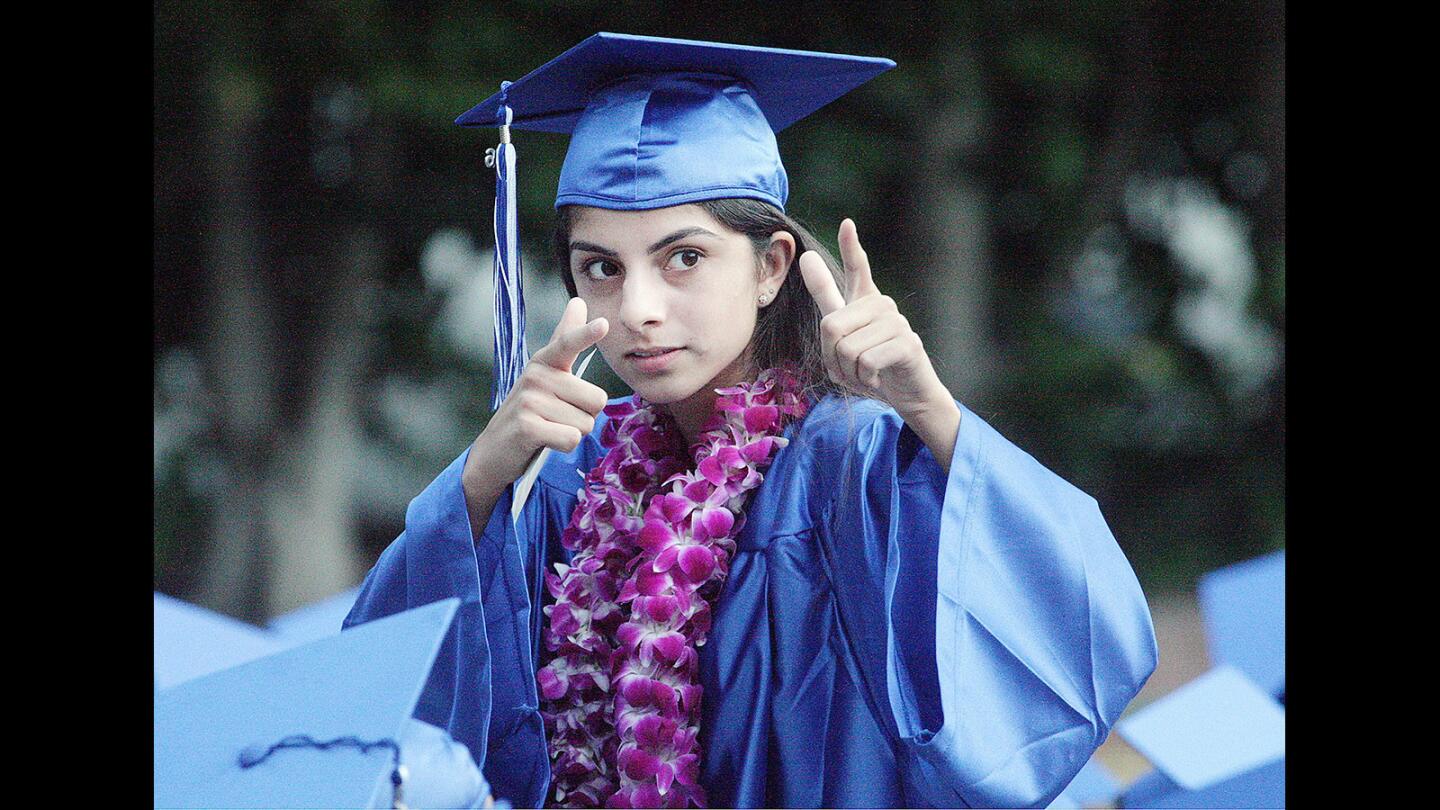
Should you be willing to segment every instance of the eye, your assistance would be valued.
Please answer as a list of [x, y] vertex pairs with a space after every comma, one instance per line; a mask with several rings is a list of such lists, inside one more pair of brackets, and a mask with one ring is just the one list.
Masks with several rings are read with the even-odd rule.
[[693, 249], [684, 249], [678, 251], [671, 256], [667, 265], [668, 269], [675, 269], [680, 270], [693, 268], [698, 264], [702, 257], [700, 251]]
[[597, 258], [584, 263], [581, 267], [581, 273], [591, 280], [599, 281], [618, 276], [622, 270], [615, 262], [608, 259]]

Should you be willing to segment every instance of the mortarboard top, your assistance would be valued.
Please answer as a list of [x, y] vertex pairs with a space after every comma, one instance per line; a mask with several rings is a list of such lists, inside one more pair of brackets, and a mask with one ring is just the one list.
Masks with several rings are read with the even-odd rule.
[[1125, 808], [1192, 808], [1207, 810], [1218, 808], [1285, 808], [1285, 758], [1270, 763], [1229, 778], [1197, 791], [1186, 791], [1157, 771], [1147, 774], [1132, 785], [1120, 800], [1119, 806]]
[[[708, 72], [744, 79], [753, 89], [756, 101], [776, 133], [896, 64], [890, 59], [603, 32], [597, 33], [508, 86], [504, 102], [513, 111], [512, 128], [570, 134], [588, 104], [592, 89], [629, 74], [677, 72]], [[497, 93], [455, 119], [462, 126], [495, 127], [503, 94]]]
[[192, 679], [222, 670], [278, 652], [287, 646], [262, 629], [155, 591], [154, 601], [154, 683], [157, 690], [163, 690]]
[[452, 598], [371, 622], [321, 640], [195, 680], [155, 696], [154, 785], [155, 807], [389, 807], [391, 802], [393, 753], [381, 747], [363, 754], [350, 747], [283, 749], [249, 769], [239, 767], [241, 752], [258, 753], [285, 738], [303, 733], [320, 742], [352, 735], [362, 741], [401, 740], [460, 600]]
[[1150, 808], [1156, 800], [1167, 795], [1186, 792], [1159, 770], [1153, 770], [1141, 776], [1127, 787], [1117, 803], [1120, 808]]
[[1062, 791], [1050, 804], [1046, 805], [1046, 810], [1081, 810], [1082, 806], [1074, 799]]
[[455, 119], [462, 126], [494, 127], [505, 122], [505, 107], [509, 107], [511, 128], [572, 134], [555, 205], [580, 204], [623, 210], [654, 208], [725, 197], [761, 198], [783, 209], [789, 186], [773, 135], [896, 64], [890, 59], [598, 32]]
[[344, 619], [355, 602], [361, 588], [357, 586], [272, 619], [268, 625], [269, 630], [288, 644], [302, 644], [340, 633]]
[[1117, 723], [1116, 730], [1135, 748], [1143, 754], [1164, 776], [1185, 790], [1197, 791], [1281, 759], [1285, 754], [1285, 711], [1235, 668], [1223, 666], [1210, 671]]
[[1198, 592], [1212, 665], [1229, 664], [1241, 670], [1263, 690], [1273, 696], [1281, 694], [1285, 686], [1285, 554], [1283, 550], [1265, 556], [1228, 566], [1204, 575], [1199, 582]]

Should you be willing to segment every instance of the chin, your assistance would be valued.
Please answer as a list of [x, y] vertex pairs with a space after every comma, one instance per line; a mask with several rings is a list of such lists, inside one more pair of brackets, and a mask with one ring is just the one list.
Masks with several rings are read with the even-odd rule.
[[633, 391], [649, 402], [659, 405], [666, 405], [688, 399], [705, 387], [703, 383], [699, 384], [688, 383], [682, 380], [647, 377], [636, 381], [624, 380]]

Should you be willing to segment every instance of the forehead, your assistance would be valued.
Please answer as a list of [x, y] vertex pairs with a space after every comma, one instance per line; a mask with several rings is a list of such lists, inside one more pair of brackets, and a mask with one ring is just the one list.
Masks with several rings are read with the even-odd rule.
[[699, 205], [687, 204], [664, 208], [636, 211], [623, 211], [577, 206], [572, 216], [570, 236], [572, 240], [588, 241], [619, 247], [631, 244], [648, 245], [659, 239], [681, 230], [698, 227], [703, 228], [723, 237], [740, 236], [724, 226]]

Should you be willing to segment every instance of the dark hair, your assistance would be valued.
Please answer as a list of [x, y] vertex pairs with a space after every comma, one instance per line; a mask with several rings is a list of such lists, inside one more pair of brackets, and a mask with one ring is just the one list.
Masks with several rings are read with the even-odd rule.
[[[696, 202], [722, 225], [749, 238], [754, 246], [758, 268], [770, 246], [772, 234], [781, 231], [788, 232], [796, 242], [796, 251], [784, 281], [773, 302], [758, 311], [757, 321], [751, 342], [754, 371], [789, 363], [801, 377], [809, 394], [821, 396], [827, 393], [852, 394], [843, 387], [830, 380], [823, 365], [819, 327], [821, 316], [818, 308], [805, 286], [799, 266], [799, 255], [812, 250], [819, 254], [842, 290], [845, 283], [844, 270], [824, 244], [793, 218], [766, 202], [747, 198], [730, 198]], [[558, 209], [552, 244], [554, 255], [569, 294], [573, 297], [578, 293], [569, 265], [569, 245], [574, 214], [571, 205]]]

